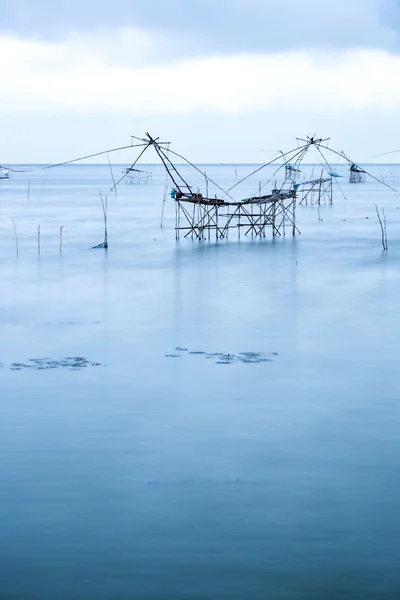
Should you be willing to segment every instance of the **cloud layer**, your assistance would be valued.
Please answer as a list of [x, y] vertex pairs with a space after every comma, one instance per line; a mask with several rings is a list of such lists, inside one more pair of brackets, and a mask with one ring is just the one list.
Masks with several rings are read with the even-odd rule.
[[319, 47], [345, 49], [354, 47], [399, 49], [398, 25], [400, 13], [397, 0], [323, 0], [278, 0], [168, 0], [148, 0], [114, 0], [112, 5], [104, 0], [59, 0], [55, 2], [47, 0], [3, 0], [0, 31], [26, 37], [57, 40], [68, 37], [72, 34], [115, 30], [123, 28], [141, 29], [142, 33], [164, 38], [163, 52], [157, 58], [178, 57], [230, 52], [238, 53], [307, 49]]
[[146, 54], [152, 51], [147, 38], [135, 30], [124, 30], [114, 39], [75, 37], [63, 42], [22, 41], [12, 37], [0, 37], [0, 55], [9, 57], [3, 66], [2, 77], [7, 83], [0, 93], [0, 109], [6, 113], [17, 109], [25, 113], [62, 112], [108, 114], [118, 112], [129, 114], [169, 114], [211, 112], [239, 113], [279, 109], [296, 110], [307, 109], [323, 114], [374, 108], [400, 108], [400, 81], [394, 74], [400, 72], [400, 57], [381, 50], [359, 50], [314, 54], [303, 51], [278, 52], [269, 54], [241, 54], [187, 59], [166, 65], [122, 67], [111, 60], [106, 48], [123, 46], [126, 38], [137, 48], [138, 53]]
[[[345, 137], [356, 133], [361, 151], [368, 136], [384, 149], [391, 134], [395, 143], [399, 135], [392, 117], [400, 107], [400, 45], [399, 40], [400, 0], [278, 0], [147, 0], [114, 0], [111, 6], [103, 0], [34, 0], [2, 0], [0, 27], [0, 54], [2, 58], [2, 84], [0, 88], [0, 108], [3, 118], [1, 149], [3, 156], [13, 148], [18, 161], [26, 131], [31, 131], [35, 144], [30, 155], [36, 161], [39, 146], [46, 161], [54, 152], [54, 131], [62, 131], [64, 140], [69, 137], [73, 154], [87, 151], [87, 137], [96, 138], [100, 147], [119, 144], [116, 131], [137, 133], [154, 130], [173, 140], [178, 135], [183, 144], [190, 128], [197, 139], [193, 151], [211, 159], [207, 140], [214, 132], [224, 140], [236, 140], [240, 148], [246, 148], [248, 128], [263, 129], [265, 138], [273, 138], [273, 147], [284, 147], [284, 140], [316, 131], [329, 135], [340, 128], [344, 146], [349, 147]], [[242, 160], [254, 160], [254, 145], [252, 141]], [[218, 151], [219, 160], [227, 149], [222, 147]]]

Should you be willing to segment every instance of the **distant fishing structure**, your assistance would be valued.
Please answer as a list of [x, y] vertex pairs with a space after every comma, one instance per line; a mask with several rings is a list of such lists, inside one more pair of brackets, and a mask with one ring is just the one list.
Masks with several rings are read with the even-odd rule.
[[10, 169], [4, 166], [0, 165], [0, 180], [9, 180], [10, 178]]
[[352, 183], [365, 183], [366, 179], [366, 172], [356, 164], [352, 163], [349, 170], [350, 172], [349, 182]]
[[[349, 167], [349, 183], [366, 183], [366, 171], [353, 161], [343, 152], [338, 153], [339, 155], [339, 161], [341, 157], [348, 163]], [[332, 170], [328, 174], [332, 177], [336, 178], [340, 178], [344, 176], [338, 174], [337, 172]]]
[[148, 184], [152, 182], [152, 172], [147, 169], [143, 170], [129, 167], [121, 172], [126, 175], [125, 180], [125, 184], [135, 185], [139, 185]]

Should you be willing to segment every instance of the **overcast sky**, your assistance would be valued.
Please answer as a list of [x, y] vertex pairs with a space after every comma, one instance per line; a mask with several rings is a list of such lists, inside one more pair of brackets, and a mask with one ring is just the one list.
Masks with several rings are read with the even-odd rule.
[[79, 0], [0, 0], [1, 111], [0, 162], [52, 162], [130, 142], [129, 134], [142, 135], [148, 130], [172, 142], [174, 148], [196, 161], [262, 162], [268, 150], [293, 148], [295, 137], [315, 134], [332, 138], [332, 144], [360, 161], [373, 161], [372, 155], [400, 147], [400, 0], [146, 0]]

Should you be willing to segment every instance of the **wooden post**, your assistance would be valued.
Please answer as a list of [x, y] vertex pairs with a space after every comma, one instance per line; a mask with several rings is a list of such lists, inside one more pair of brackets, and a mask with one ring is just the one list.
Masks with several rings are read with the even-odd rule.
[[13, 224], [14, 232], [16, 246], [16, 250], [17, 258], [19, 255], [19, 249], [18, 238], [15, 223], [14, 219], [12, 219]]
[[106, 250], [108, 247], [108, 240], [107, 221], [107, 216], [108, 200], [108, 196], [106, 196], [104, 201], [101, 192], [99, 192], [101, 200], [103, 210], [104, 224], [104, 241], [103, 246]]
[[323, 170], [321, 170], [321, 175], [319, 185], [319, 190], [318, 201], [318, 205], [320, 205], [321, 197], [322, 182], [323, 174]]
[[178, 239], [177, 236], [177, 207], [177, 203], [176, 199], [174, 199], [175, 209], [175, 236], [176, 240]]
[[387, 249], [385, 238], [385, 231], [379, 212], [377, 205], [375, 205], [376, 211], [380, 226], [381, 230], [381, 237], [383, 249], [385, 252]]
[[296, 232], [296, 191], [293, 200], [293, 220], [292, 235], [295, 236]]
[[116, 196], [118, 195], [116, 183], [114, 177], [110, 160], [108, 155], [107, 153], [107, 157], [109, 165], [111, 175], [113, 183], [113, 188]]
[[386, 217], [384, 208], [382, 206], [382, 210], [384, 222], [384, 229], [385, 247], [386, 252], [388, 249], [387, 234], [386, 221]]
[[198, 209], [197, 205], [195, 202], [193, 205], [192, 225], [191, 236], [192, 241], [194, 232], [193, 225], [196, 221], [196, 217], [198, 220], [199, 216], [199, 212], [197, 209], [197, 218], [196, 215], [196, 208]]
[[277, 236], [276, 235], [276, 228], [275, 224], [276, 212], [276, 202], [274, 199], [273, 204], [272, 219], [273, 233], [273, 237]]

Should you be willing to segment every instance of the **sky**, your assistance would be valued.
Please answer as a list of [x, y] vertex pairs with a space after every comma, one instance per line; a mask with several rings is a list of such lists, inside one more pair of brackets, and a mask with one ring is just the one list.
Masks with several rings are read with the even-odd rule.
[[[100, 0], [0, 0], [0, 50], [2, 75], [0, 79], [0, 163], [55, 162], [129, 143], [131, 134], [143, 136], [147, 131], [172, 143], [171, 147], [196, 162], [263, 162], [276, 149], [288, 150], [296, 146], [295, 138], [314, 134], [331, 138], [331, 146], [344, 151], [358, 162], [375, 162], [377, 154], [400, 147], [400, 0], [168, 0], [115, 0], [111, 3]], [[400, 154], [378, 160], [400, 161]]]

